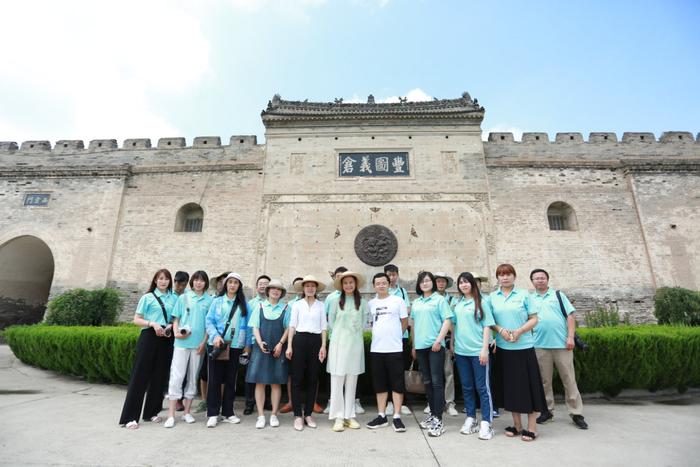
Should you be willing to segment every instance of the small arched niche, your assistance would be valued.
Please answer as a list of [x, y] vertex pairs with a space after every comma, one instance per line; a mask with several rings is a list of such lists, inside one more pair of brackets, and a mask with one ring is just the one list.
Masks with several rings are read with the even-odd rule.
[[175, 232], [202, 232], [204, 214], [201, 206], [195, 203], [189, 203], [182, 206], [177, 212], [175, 228]]
[[575, 212], [571, 205], [561, 201], [551, 203], [547, 210], [547, 217], [550, 230], [557, 231], [574, 231], [578, 230], [578, 226]]

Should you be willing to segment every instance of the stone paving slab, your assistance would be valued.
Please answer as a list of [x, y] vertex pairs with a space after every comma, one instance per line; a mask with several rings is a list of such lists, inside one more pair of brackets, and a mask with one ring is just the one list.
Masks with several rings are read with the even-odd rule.
[[[221, 424], [215, 429], [205, 429], [205, 414], [197, 414], [197, 423], [190, 426], [181, 421], [171, 430], [149, 423], [142, 423], [140, 429], [133, 431], [120, 428], [117, 423], [125, 393], [125, 386], [93, 384], [24, 365], [13, 356], [7, 345], [0, 348], [0, 409], [4, 419], [0, 429], [0, 465], [247, 465], [362, 466], [366, 465], [409, 466], [517, 465], [558, 466], [598, 465], [621, 466], [671, 466], [698, 465], [697, 450], [700, 428], [700, 402], [697, 397], [677, 397], [664, 403], [646, 400], [626, 400], [621, 403], [611, 403], [599, 400], [585, 401], [585, 412], [592, 429], [585, 431], [576, 429], [565, 414], [565, 408], [558, 404], [554, 421], [539, 428], [540, 437], [534, 444], [507, 438], [501, 432], [512, 421], [508, 413], [495, 421], [496, 437], [490, 441], [479, 441], [475, 435], [465, 436], [458, 433], [464, 416], [446, 418], [447, 431], [441, 438], [430, 438], [420, 429], [414, 416], [403, 416], [409, 431], [397, 434], [390, 428], [371, 430], [364, 428], [337, 433], [331, 432], [329, 420], [320, 417], [318, 430], [307, 429], [300, 433], [292, 429], [292, 414], [280, 415], [281, 428], [254, 429], [255, 415], [243, 417], [241, 402], [236, 403], [237, 414], [244, 420], [239, 425]], [[363, 425], [375, 416], [374, 407], [357, 418]]]

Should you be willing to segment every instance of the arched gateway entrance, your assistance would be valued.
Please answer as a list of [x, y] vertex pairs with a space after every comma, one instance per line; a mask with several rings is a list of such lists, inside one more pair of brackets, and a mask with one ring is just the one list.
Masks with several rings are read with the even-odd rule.
[[51, 251], [47, 244], [37, 237], [26, 235], [13, 238], [0, 246], [0, 329], [13, 324], [30, 324], [42, 321], [54, 274], [54, 259]]

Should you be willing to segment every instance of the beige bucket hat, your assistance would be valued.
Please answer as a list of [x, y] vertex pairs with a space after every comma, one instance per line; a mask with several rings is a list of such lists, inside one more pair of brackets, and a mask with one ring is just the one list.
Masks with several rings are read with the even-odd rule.
[[346, 277], [350, 276], [354, 277], [357, 283], [357, 289], [363, 288], [365, 281], [364, 277], [357, 273], [351, 271], [347, 271], [336, 276], [336, 277], [333, 283], [335, 289], [341, 291], [342, 291], [342, 279]]
[[454, 282], [453, 278], [448, 275], [447, 273], [443, 272], [435, 272], [434, 275], [435, 278], [442, 278], [446, 280], [447, 280], [447, 284], [446, 288], [448, 289], [452, 287]]
[[280, 298], [283, 298], [286, 294], [287, 289], [279, 279], [272, 279], [269, 283], [265, 290], [267, 296], [268, 294], [269, 296], [269, 290], [270, 288], [274, 288], [278, 289], [282, 291], [282, 294]]
[[326, 288], [325, 284], [312, 275], [306, 275], [300, 280], [294, 283], [294, 291], [298, 293], [303, 292], [303, 287], [306, 282], [312, 282], [316, 283], [317, 288], [317, 292], [321, 292]]

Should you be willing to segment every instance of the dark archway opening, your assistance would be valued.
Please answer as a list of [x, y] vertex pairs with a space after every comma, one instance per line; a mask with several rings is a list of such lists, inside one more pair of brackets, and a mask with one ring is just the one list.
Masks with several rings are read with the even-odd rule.
[[38, 238], [33, 236], [20, 236], [9, 241], [0, 246], [0, 330], [12, 324], [31, 324], [40, 322], [43, 318], [54, 274], [54, 258], [48, 245]]

